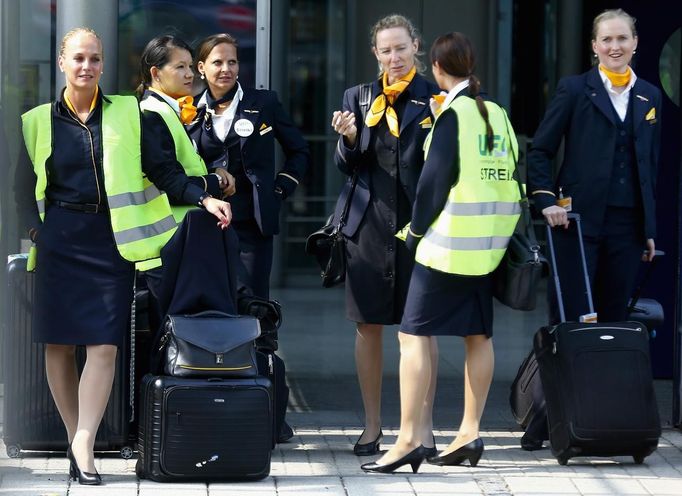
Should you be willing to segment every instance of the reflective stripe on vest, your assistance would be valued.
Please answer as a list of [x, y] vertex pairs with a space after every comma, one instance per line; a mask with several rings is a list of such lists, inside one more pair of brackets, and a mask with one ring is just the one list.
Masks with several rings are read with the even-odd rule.
[[[475, 100], [467, 97], [459, 97], [449, 105], [457, 114], [459, 134], [458, 138], [460, 171], [458, 181], [450, 190], [447, 202], [442, 211], [427, 231], [418, 245], [415, 260], [423, 265], [443, 272], [471, 276], [478, 276], [490, 273], [499, 265], [518, 220], [521, 210], [519, 202], [520, 197], [517, 183], [513, 176], [515, 166], [510, 146], [517, 150], [517, 142], [503, 109], [491, 102], [485, 102], [489, 115], [489, 121], [495, 133], [494, 149], [490, 153], [486, 147], [486, 126], [477, 108]], [[438, 117], [424, 145], [425, 156], [428, 156], [432, 134], [438, 124]]]
[[[177, 227], [166, 195], [160, 192], [143, 174], [141, 165], [140, 122], [138, 103], [134, 97], [120, 96], [107, 96], [102, 99], [102, 166], [104, 174], [104, 183], [113, 235], [119, 252], [123, 258], [132, 262], [158, 257], [161, 249], [171, 237]], [[52, 154], [52, 104], [43, 104], [22, 115], [22, 128], [27, 149], [37, 177], [35, 194], [41, 221], [45, 215], [45, 192], [47, 183], [46, 162]]]
[[[171, 106], [164, 102], [150, 96], [144, 99], [140, 104], [140, 108], [144, 111], [151, 111], [160, 115], [165, 123], [169, 131], [174, 142], [175, 148], [176, 159], [182, 166], [187, 176], [203, 176], [208, 174], [204, 161], [194, 148], [193, 144], [177, 114]], [[171, 205], [174, 216], [178, 224], [182, 222], [186, 213], [190, 210], [199, 207], [183, 205]]]

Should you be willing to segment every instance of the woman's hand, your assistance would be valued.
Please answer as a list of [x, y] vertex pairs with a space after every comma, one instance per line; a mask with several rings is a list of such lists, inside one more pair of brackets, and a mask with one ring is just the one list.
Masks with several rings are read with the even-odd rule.
[[651, 262], [655, 256], [655, 243], [653, 238], [649, 238], [646, 242], [646, 250], [643, 254], [642, 257], [642, 261], [647, 262]]
[[563, 207], [553, 205], [543, 209], [542, 213], [545, 218], [547, 222], [551, 227], [559, 226], [563, 226], [568, 229], [569, 223], [567, 212]]
[[208, 197], [201, 201], [206, 210], [215, 216], [220, 221], [216, 224], [222, 229], [228, 228], [232, 218], [231, 207], [229, 203], [212, 197]]
[[355, 116], [353, 112], [347, 111], [342, 112], [340, 111], [334, 111], [331, 124], [335, 131], [336, 132], [344, 137], [345, 143], [351, 148], [355, 146], [357, 135], [357, 128], [355, 122]]
[[222, 168], [216, 168], [215, 173], [219, 175], [221, 179], [220, 183], [220, 187], [223, 194], [223, 198], [231, 196], [236, 193], [236, 185], [235, 178], [226, 170]]

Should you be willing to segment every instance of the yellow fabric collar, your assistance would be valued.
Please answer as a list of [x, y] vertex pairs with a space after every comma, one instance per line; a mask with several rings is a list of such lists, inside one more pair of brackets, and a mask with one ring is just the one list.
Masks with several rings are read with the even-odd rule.
[[[64, 91], [63, 97], [64, 101], [68, 108], [72, 111], [75, 116], [78, 116], [78, 112], [76, 111], [75, 107], [69, 99]], [[98, 92], [98, 86], [96, 85], [94, 94], [90, 105], [89, 112], [90, 113], [93, 111], [97, 103]]]
[[599, 66], [599, 70], [602, 71], [611, 82], [612, 85], [617, 87], [624, 86], [628, 85], [631, 79], [632, 71], [628, 65], [625, 73], [618, 73], [610, 71], [600, 64]]

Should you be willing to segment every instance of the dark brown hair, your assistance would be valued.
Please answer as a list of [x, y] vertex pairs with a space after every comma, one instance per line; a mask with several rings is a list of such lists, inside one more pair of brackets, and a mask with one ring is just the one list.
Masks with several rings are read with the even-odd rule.
[[487, 147], [490, 152], [494, 149], [494, 133], [489, 121], [489, 116], [487, 108], [480, 94], [480, 82], [474, 73], [475, 65], [475, 57], [474, 48], [470, 40], [464, 34], [457, 32], [451, 32], [437, 38], [431, 46], [430, 55], [432, 64], [438, 63], [440, 69], [450, 76], [469, 79], [469, 94], [475, 98], [478, 110], [486, 125]]
[[236, 38], [229, 34], [225, 33], [220, 33], [209, 36], [201, 41], [197, 49], [197, 53], [195, 62], [195, 66], [200, 61], [205, 62], [212, 50], [217, 46], [223, 43], [234, 45], [235, 49], [238, 49], [238, 43]]

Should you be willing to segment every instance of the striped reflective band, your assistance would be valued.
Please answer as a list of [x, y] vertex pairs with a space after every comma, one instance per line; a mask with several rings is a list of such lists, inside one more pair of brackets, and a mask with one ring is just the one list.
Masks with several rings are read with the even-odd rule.
[[482, 250], [505, 249], [509, 242], [509, 237], [502, 236], [480, 237], [450, 237], [442, 235], [433, 231], [429, 230], [425, 236], [429, 241], [438, 246], [452, 250]]
[[39, 200], [36, 201], [39, 214], [43, 215], [45, 212], [45, 200], [43, 199]]
[[134, 192], [126, 192], [110, 196], [107, 198], [110, 209], [125, 207], [133, 205], [143, 205], [150, 202], [162, 194], [155, 185], [152, 184], [142, 191]]
[[177, 223], [173, 216], [167, 216], [159, 221], [148, 225], [136, 227], [113, 233], [116, 241], [119, 246], [125, 244], [153, 237], [154, 236], [162, 234], [177, 227]]
[[468, 216], [479, 215], [513, 215], [518, 214], [522, 211], [519, 202], [485, 202], [469, 203], [451, 202], [449, 200], [445, 207], [445, 211], [452, 215]]

